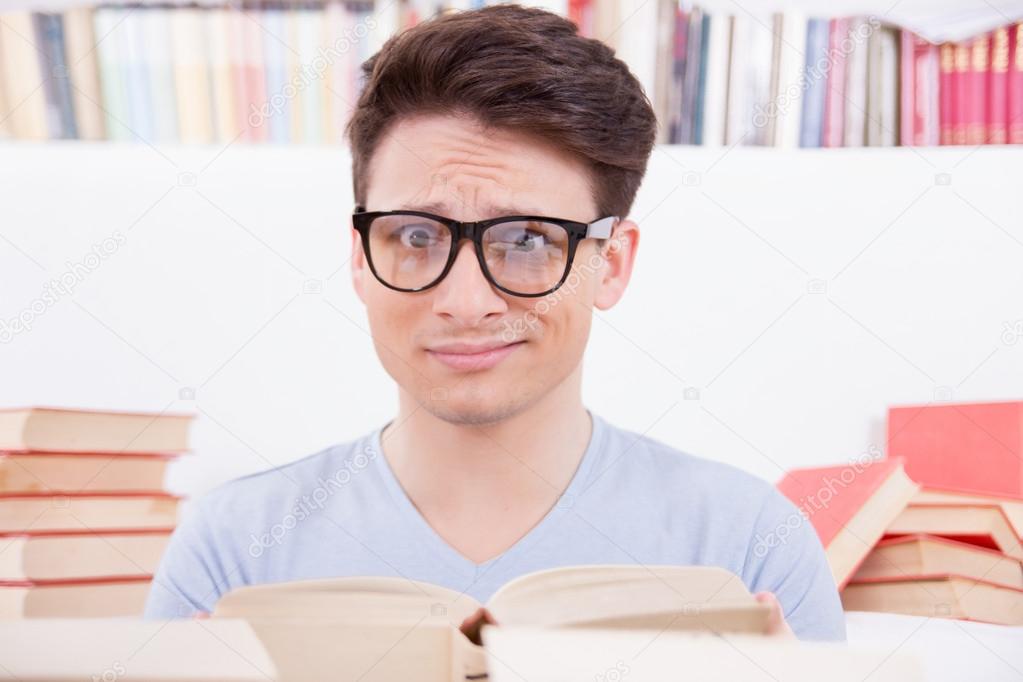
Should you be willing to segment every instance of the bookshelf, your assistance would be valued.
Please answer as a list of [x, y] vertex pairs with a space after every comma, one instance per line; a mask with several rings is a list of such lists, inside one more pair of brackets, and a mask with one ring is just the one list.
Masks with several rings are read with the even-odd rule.
[[[851, 0], [829, 4], [824, 17], [819, 4], [804, 0], [749, 2], [742, 7], [720, 0], [680, 4], [674, 0], [547, 0], [529, 3], [572, 17], [586, 34], [609, 42], [642, 82], [661, 120], [661, 142], [715, 146], [747, 145], [784, 147], [1023, 143], [1023, 30], [1017, 28], [1023, 12], [972, 0], [948, 2]], [[360, 89], [357, 67], [391, 35], [442, 10], [480, 6], [479, 0], [456, 0], [444, 3], [420, 0], [211, 1], [196, 3], [49, 1], [14, 0], [0, 11], [0, 51], [8, 68], [0, 70], [0, 135], [25, 139], [80, 138], [149, 144], [186, 143], [341, 144], [341, 130]]]

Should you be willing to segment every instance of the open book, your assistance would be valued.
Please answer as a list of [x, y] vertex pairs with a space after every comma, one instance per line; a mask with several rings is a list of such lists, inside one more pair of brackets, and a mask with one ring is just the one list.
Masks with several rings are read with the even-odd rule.
[[683, 566], [595, 565], [556, 568], [523, 575], [502, 586], [484, 606], [462, 593], [438, 585], [391, 577], [354, 577], [249, 586], [228, 593], [217, 602], [213, 616], [248, 619], [277, 666], [281, 679], [343, 679], [360, 680], [411, 679], [446, 682], [486, 678], [486, 659], [477, 635], [482, 624], [477, 613], [482, 606], [496, 626], [556, 627], [667, 631], [700, 631], [763, 634], [767, 628], [768, 606], [757, 602], [737, 576], [719, 567]]

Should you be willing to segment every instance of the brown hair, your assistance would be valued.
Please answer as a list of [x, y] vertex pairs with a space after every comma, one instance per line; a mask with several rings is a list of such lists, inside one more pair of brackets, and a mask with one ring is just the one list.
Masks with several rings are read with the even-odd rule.
[[580, 159], [590, 168], [590, 181], [599, 215], [628, 216], [655, 142], [657, 122], [650, 103], [637, 79], [605, 43], [579, 35], [575, 23], [548, 11], [508, 4], [442, 14], [389, 38], [380, 50], [361, 65], [364, 85], [346, 130], [352, 153], [355, 204], [365, 205], [370, 159], [389, 126], [404, 117], [423, 114], [468, 114], [486, 128], [505, 129], [530, 134]]

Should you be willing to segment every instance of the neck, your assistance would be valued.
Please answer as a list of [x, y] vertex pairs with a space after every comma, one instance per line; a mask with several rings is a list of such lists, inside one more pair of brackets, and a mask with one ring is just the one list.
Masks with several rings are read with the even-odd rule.
[[581, 401], [581, 363], [564, 381], [538, 401], [521, 411], [498, 422], [484, 425], [450, 423], [434, 415], [416, 403], [410, 394], [401, 391], [399, 395], [399, 413], [381, 434], [384, 456], [413, 503], [429, 502], [432, 496], [443, 495], [451, 502], [460, 498], [491, 499], [497, 504], [513, 504], [517, 500], [560, 495], [569, 484], [585, 451], [591, 435], [591, 421]]

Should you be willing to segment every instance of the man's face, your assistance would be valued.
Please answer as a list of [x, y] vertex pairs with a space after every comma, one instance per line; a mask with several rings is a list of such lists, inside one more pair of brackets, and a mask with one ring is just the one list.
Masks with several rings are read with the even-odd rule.
[[[367, 310], [375, 347], [385, 369], [411, 398], [442, 420], [460, 424], [489, 424], [517, 414], [549, 393], [578, 370], [589, 333], [593, 306], [608, 307], [620, 296], [621, 288], [604, 258], [610, 244], [600, 251], [592, 238], [580, 242], [568, 280], [556, 292], [541, 298], [516, 297], [493, 288], [482, 273], [471, 242], [463, 241], [448, 275], [433, 288], [413, 293], [394, 291], [379, 283], [369, 269], [359, 235], [353, 230], [353, 283]], [[366, 211], [423, 210], [465, 222], [513, 214], [539, 215], [588, 222], [599, 219], [583, 164], [541, 142], [508, 131], [483, 131], [471, 120], [445, 116], [430, 116], [404, 120], [395, 125], [381, 141], [370, 163]]]

